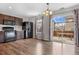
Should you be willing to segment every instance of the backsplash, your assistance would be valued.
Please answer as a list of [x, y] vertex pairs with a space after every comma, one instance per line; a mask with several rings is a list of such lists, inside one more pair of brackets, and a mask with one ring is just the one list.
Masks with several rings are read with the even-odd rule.
[[14, 29], [17, 31], [22, 31], [22, 26], [16, 26], [18, 25], [14, 26]]
[[14, 27], [14, 30], [18, 31], [22, 31], [22, 26], [14, 25], [16, 26], [8, 25], [1, 25], [0, 23], [0, 31], [2, 31], [2, 27]]

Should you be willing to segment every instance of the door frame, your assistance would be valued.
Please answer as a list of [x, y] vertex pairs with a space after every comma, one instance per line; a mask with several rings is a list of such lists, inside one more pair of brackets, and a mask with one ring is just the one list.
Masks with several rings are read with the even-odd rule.
[[[77, 36], [76, 31], [76, 23], [75, 16], [73, 16], [74, 20], [74, 35], [73, 40], [74, 38], [74, 45], [76, 42], [75, 38], [76, 40], [76, 34]], [[51, 22], [50, 29], [50, 40], [52, 43], [53, 39], [52, 41], [53, 37], [52, 39], [53, 35], [53, 32], [51, 35], [52, 29], [51, 31], [52, 25], [52, 19], [49, 20], [51, 20], [50, 24]], [[74, 12], [73, 15], [75, 15]], [[52, 16], [52, 18], [53, 18], [53, 17]], [[54, 28], [55, 28], [55, 27], [54, 26]]]

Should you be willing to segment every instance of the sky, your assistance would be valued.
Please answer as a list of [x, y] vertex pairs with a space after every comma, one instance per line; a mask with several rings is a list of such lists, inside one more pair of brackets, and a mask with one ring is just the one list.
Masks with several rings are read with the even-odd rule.
[[65, 17], [63, 16], [57, 16], [53, 18], [52, 17], [52, 21], [56, 23], [60, 23], [61, 21], [61, 23], [65, 22]]

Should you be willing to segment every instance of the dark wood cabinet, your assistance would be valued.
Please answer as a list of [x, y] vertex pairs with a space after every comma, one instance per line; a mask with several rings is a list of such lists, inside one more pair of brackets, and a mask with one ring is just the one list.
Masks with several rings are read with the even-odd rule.
[[3, 24], [3, 18], [4, 18], [2, 14], [0, 14], [0, 24]]
[[3, 14], [3, 19], [6, 20], [14, 20], [14, 16], [4, 15]]
[[10, 21], [15, 22], [15, 26], [16, 25], [22, 26], [22, 23], [23, 19], [18, 17], [12, 16], [1, 14], [0, 15], [0, 24], [3, 24], [5, 20], [6, 21]]
[[[6, 15], [4, 14], [0, 14], [0, 24], [5, 25], [11, 25], [22, 26], [22, 23], [23, 19], [18, 17]], [[18, 31], [17, 29], [16, 34], [16, 39], [23, 39], [24, 35], [24, 32], [22, 31]], [[4, 31], [0, 31], [0, 42], [4, 42]], [[16, 29], [15, 28], [15, 30], [16, 30]]]
[[20, 18], [15, 18], [16, 22], [15, 20], [16, 24], [17, 25], [22, 26], [22, 19]]
[[0, 43], [4, 42], [4, 32], [2, 31], [0, 31]]
[[15, 21], [13, 16], [4, 15], [3, 21], [3, 25], [15, 25]]
[[19, 25], [22, 26], [22, 22], [23, 22], [22, 18], [19, 18], [18, 22], [19, 20]]
[[7, 15], [3, 15], [3, 19], [5, 20], [9, 20], [9, 16]]

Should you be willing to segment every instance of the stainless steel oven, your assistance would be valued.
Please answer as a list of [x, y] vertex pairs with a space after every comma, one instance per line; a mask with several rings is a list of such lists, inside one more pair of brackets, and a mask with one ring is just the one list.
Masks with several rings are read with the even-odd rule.
[[13, 41], [15, 41], [15, 31], [5, 31], [4, 38], [5, 36], [4, 42]]
[[15, 41], [16, 39], [16, 32], [13, 27], [3, 27], [4, 33], [4, 42]]

